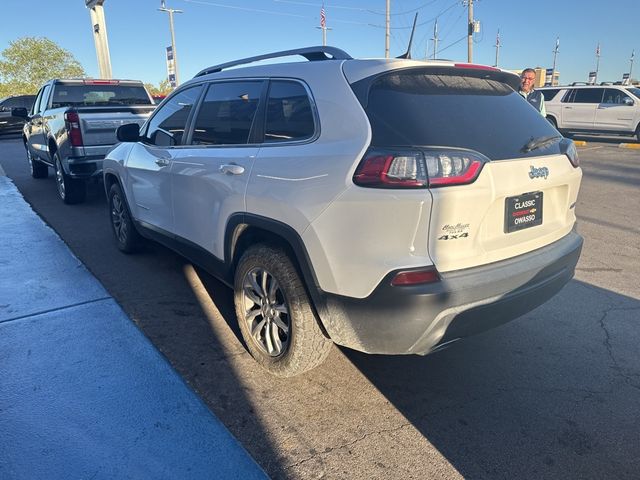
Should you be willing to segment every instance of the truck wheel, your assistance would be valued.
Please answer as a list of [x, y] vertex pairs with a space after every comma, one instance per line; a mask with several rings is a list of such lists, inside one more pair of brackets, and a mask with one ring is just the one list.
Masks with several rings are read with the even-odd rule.
[[142, 238], [136, 229], [131, 216], [124, 196], [121, 188], [116, 182], [109, 190], [108, 200], [110, 215], [110, 221], [117, 244], [119, 250], [126, 253], [132, 253], [138, 250], [142, 243]]
[[236, 313], [242, 335], [250, 353], [258, 363], [271, 373], [280, 377], [291, 377], [309, 370], [321, 364], [326, 358], [333, 344], [322, 332], [306, 291], [297, 271], [288, 255], [281, 249], [259, 244], [250, 248], [242, 255], [235, 273], [234, 288], [234, 299]]
[[48, 178], [48, 169], [47, 165], [39, 161], [34, 159], [29, 150], [25, 144], [25, 146], [27, 153], [27, 158], [29, 163], [30, 171], [32, 177], [37, 179]]
[[84, 181], [77, 179], [71, 179], [64, 171], [57, 151], [54, 155], [54, 161], [57, 187], [59, 195], [65, 204], [74, 204], [83, 202], [86, 197], [86, 185]]
[[639, 142], [640, 144], [640, 126], [639, 124], [636, 130], [635, 135], [638, 143]]
[[548, 116], [546, 118], [551, 125], [555, 128], [557, 129], [557, 123], [554, 117]]

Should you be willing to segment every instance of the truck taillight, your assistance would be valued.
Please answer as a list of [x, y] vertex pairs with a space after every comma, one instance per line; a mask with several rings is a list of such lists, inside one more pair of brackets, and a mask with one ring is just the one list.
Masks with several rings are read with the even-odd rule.
[[400, 150], [396, 151], [377, 149], [368, 150], [355, 172], [353, 180], [356, 185], [372, 188], [415, 188], [438, 187], [468, 184], [473, 182], [478, 176], [487, 158], [476, 152], [465, 150]]
[[82, 135], [80, 127], [80, 121], [78, 113], [73, 111], [65, 112], [65, 125], [71, 145], [75, 147], [79, 147], [83, 146], [83, 142]]

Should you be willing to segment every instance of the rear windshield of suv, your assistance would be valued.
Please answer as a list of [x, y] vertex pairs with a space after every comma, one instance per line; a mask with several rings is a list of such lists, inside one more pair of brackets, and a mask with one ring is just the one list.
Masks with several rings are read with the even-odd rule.
[[558, 135], [557, 131], [518, 93], [506, 84], [492, 79], [451, 73], [432, 73], [427, 69], [411, 69], [384, 74], [371, 81], [365, 109], [372, 127], [372, 146], [382, 147], [395, 146], [432, 146], [465, 148], [477, 151], [494, 160], [560, 153], [558, 142], [525, 154], [523, 148], [531, 139]]
[[98, 84], [90, 85], [56, 84], [54, 90], [51, 108], [68, 107], [97, 106], [147, 105], [152, 105], [151, 101], [146, 91], [142, 85], [138, 86], [134, 85], [102, 85]]

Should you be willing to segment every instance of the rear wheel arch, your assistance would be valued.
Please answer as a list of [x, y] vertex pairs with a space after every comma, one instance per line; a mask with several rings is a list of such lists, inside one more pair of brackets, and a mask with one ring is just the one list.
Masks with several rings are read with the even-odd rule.
[[556, 117], [553, 115], [548, 115], [550, 114], [546, 115], [546, 119], [551, 123], [553, 127], [557, 129], [558, 127], [558, 123]]
[[301, 237], [293, 228], [281, 222], [256, 215], [246, 214], [238, 214], [231, 217], [227, 225], [227, 232], [225, 240], [225, 257], [230, 279], [234, 277], [238, 263], [244, 252], [251, 246], [261, 243], [280, 248], [288, 254], [297, 270], [312, 301], [316, 310], [323, 310], [324, 301], [311, 260]]

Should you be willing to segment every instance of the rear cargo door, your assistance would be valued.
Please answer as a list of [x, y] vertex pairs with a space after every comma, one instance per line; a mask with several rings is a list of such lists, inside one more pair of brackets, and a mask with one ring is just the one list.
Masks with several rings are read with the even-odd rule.
[[[372, 82], [364, 107], [372, 124], [372, 147], [422, 149], [426, 159], [430, 185], [424, 194], [432, 197], [429, 231], [424, 233], [429, 255], [440, 272], [473, 267], [517, 256], [556, 241], [571, 231], [575, 221], [574, 208], [582, 172], [570, 162], [558, 132], [496, 73], [464, 67], [435, 70], [431, 68], [399, 70], [379, 77]], [[457, 176], [452, 172], [470, 156], [484, 159], [477, 176]], [[429, 165], [435, 161], [440, 162], [437, 169]]]

